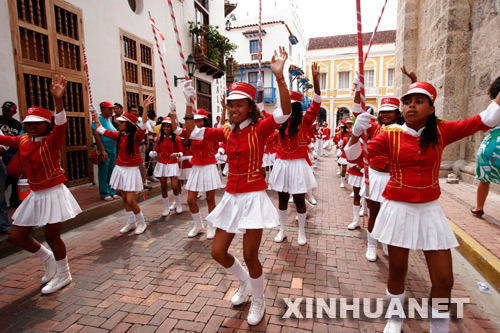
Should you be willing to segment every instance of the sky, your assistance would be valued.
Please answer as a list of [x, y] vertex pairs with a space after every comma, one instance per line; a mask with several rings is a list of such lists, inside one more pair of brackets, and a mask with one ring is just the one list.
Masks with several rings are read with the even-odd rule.
[[[348, 34], [352, 34], [357, 32], [356, 14], [356, 0], [266, 0], [262, 0], [262, 10], [263, 20], [274, 11], [279, 8], [287, 5], [289, 1], [294, 2], [298, 7], [298, 11], [300, 20], [307, 38]], [[361, 0], [362, 18], [362, 26], [363, 32], [372, 32], [376, 25], [385, 1], [386, 0]], [[396, 29], [397, 21], [397, 0], [388, 0], [378, 31], [391, 30]], [[238, 0], [238, 5], [234, 12], [237, 19], [244, 19], [252, 17], [258, 17], [259, 4], [259, 0]]]

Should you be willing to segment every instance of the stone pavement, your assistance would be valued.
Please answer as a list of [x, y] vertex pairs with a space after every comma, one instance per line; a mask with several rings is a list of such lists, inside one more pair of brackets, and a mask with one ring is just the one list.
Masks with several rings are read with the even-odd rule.
[[[252, 329], [272, 332], [305, 331], [368, 332], [381, 331], [385, 324], [384, 318], [312, 319], [282, 318], [286, 308], [283, 298], [314, 297], [327, 298], [384, 297], [388, 268], [387, 259], [379, 248], [379, 259], [374, 263], [367, 262], [364, 256], [366, 248], [366, 230], [347, 231], [346, 227], [352, 219], [350, 189], [339, 189], [339, 180], [335, 173], [334, 158], [322, 158], [316, 172], [319, 188], [315, 191], [318, 204], [307, 224], [308, 244], [301, 247], [297, 245], [295, 214], [295, 208], [289, 209], [289, 239], [279, 245], [273, 241], [276, 230], [264, 231], [260, 254], [265, 274], [266, 314], [262, 322], [254, 327], [249, 327], [245, 319], [249, 309], [249, 302], [233, 308], [230, 300], [237, 286], [235, 278], [227, 274], [210, 256], [211, 244], [204, 234], [192, 239], [185, 237], [192, 224], [187, 205], [183, 203], [184, 213], [160, 219], [163, 208], [159, 196], [141, 203], [149, 227], [143, 235], [121, 235], [118, 231], [126, 220], [123, 210], [64, 234], [74, 283], [54, 294], [46, 296], [40, 294], [43, 266], [39, 259], [25, 253], [19, 253], [0, 260], [0, 331], [11, 332], [65, 331], [70, 332], [156, 332], [180, 331], [227, 332]], [[463, 319], [451, 320], [452, 332], [497, 332], [498, 328], [483, 309], [484, 299], [493, 295], [478, 295], [469, 291], [475, 288], [472, 282], [462, 283], [458, 268], [452, 297], [470, 297], [471, 303], [465, 305]], [[411, 251], [406, 288], [407, 297], [423, 298], [430, 293], [430, 283], [424, 257], [420, 252]], [[404, 327], [405, 332], [429, 331], [428, 319], [406, 319]], [[236, 236], [229, 251], [242, 261], [242, 236]], [[201, 206], [202, 217], [208, 215], [204, 202]], [[277, 204], [277, 194], [271, 191], [269, 196]], [[442, 200], [455, 200], [451, 195], [447, 198], [445, 193]], [[463, 212], [459, 215], [465, 222], [467, 215]], [[475, 225], [480, 225], [483, 221], [474, 219]], [[223, 190], [216, 193], [219, 201]], [[467, 200], [458, 196], [456, 200]]]

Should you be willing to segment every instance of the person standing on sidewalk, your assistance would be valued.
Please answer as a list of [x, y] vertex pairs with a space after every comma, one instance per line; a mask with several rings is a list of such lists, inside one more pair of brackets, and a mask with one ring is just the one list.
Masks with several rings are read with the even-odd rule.
[[177, 214], [182, 213], [181, 198], [178, 179], [179, 173], [179, 168], [178, 161], [183, 155], [183, 149], [180, 138], [172, 131], [172, 120], [170, 117], [166, 117], [162, 122], [160, 136], [158, 137], [153, 151], [149, 153], [150, 158], [159, 157], [154, 172], [154, 176], [160, 180], [164, 210], [161, 215], [166, 218], [170, 213], [170, 209], [168, 195], [168, 177], [170, 180], [174, 196], [174, 208]]
[[[97, 145], [102, 153], [102, 161], [98, 165], [98, 170], [99, 190], [101, 199], [107, 201], [111, 201], [115, 199], [121, 198], [115, 194], [115, 190], [110, 187], [110, 179], [115, 165], [117, 150], [115, 141], [101, 135], [96, 132], [95, 124], [93, 122], [92, 127], [92, 131]], [[111, 102], [105, 101], [100, 104], [101, 113], [99, 116], [99, 121], [104, 128], [111, 131], [116, 131], [116, 128], [112, 125], [113, 105]]]
[[[21, 163], [23, 171], [27, 177], [31, 192], [17, 209], [13, 216], [13, 225], [9, 235], [9, 240], [12, 244], [36, 255], [44, 261], [45, 267], [45, 274], [42, 279], [42, 283], [48, 282], [42, 289], [42, 294], [50, 294], [71, 283], [72, 279], [69, 269], [65, 243], [60, 237], [61, 233], [62, 222], [71, 219], [80, 213], [81, 209], [71, 193], [63, 183], [67, 181], [60, 164], [60, 151], [64, 143], [67, 123], [63, 100], [63, 96], [66, 90], [66, 80], [64, 76], [55, 75], [50, 87], [50, 93], [54, 99], [55, 109], [55, 125], [53, 129], [51, 123], [52, 113], [48, 110], [35, 106], [28, 109], [24, 121], [27, 134], [18, 137], [0, 136], [0, 144], [19, 149]], [[45, 238], [53, 252], [49, 250], [29, 235], [33, 228], [45, 226]]]
[[153, 161], [150, 156], [150, 152], [154, 151], [156, 136], [156, 132], [153, 130], [156, 125], [156, 114], [154, 110], [148, 110], [147, 112], [148, 116], [147, 125], [146, 146], [145, 159], [147, 178], [150, 182], [157, 182], [158, 180], [154, 175]]
[[[261, 170], [265, 141], [281, 123], [286, 121], [291, 111], [290, 97], [283, 73], [283, 67], [288, 56], [283, 47], [280, 47], [279, 54], [275, 51], [271, 61], [271, 69], [276, 77], [280, 98], [280, 104], [271, 117], [262, 120], [259, 110], [254, 101], [256, 92], [255, 87], [248, 83], [236, 82], [230, 86], [230, 93], [226, 100], [230, 118], [232, 122], [230, 128], [195, 128], [191, 107], [187, 107], [186, 118], [187, 133], [192, 138], [216, 143], [222, 141], [226, 143], [226, 150], [228, 157], [229, 173], [226, 191], [220, 203], [207, 218], [217, 229], [212, 248], [212, 257], [232, 274], [239, 278], [239, 286], [232, 299], [233, 305], [239, 305], [245, 302], [250, 289], [253, 291], [253, 297], [247, 319], [249, 325], [256, 325], [262, 320], [265, 310], [263, 269], [258, 257], [263, 228], [275, 228], [278, 224], [278, 215], [266, 192], [267, 186]], [[235, 234], [243, 234], [243, 256], [248, 268], [248, 273], [236, 258], [227, 252]]]
[[[5, 186], [8, 174], [5, 166], [3, 162], [2, 155], [10, 148], [6, 146], [0, 146], [0, 235], [7, 233], [11, 229], [11, 225], [8, 220], [8, 212], [7, 201], [5, 195]], [[4, 135], [0, 129], [0, 135]]]
[[317, 183], [313, 174], [308, 155], [308, 141], [307, 137], [309, 129], [319, 113], [321, 104], [321, 92], [319, 82], [319, 78], [320, 74], [317, 63], [313, 63], [311, 67], [313, 80], [314, 92], [313, 102], [311, 106], [303, 116], [302, 112], [302, 108], [301, 104], [302, 96], [299, 92], [290, 91], [290, 97], [292, 101], [292, 112], [289, 119], [280, 126], [278, 138], [276, 160], [271, 173], [269, 180], [272, 189], [278, 192], [279, 204], [279, 208], [278, 212], [280, 221], [280, 229], [275, 238], [275, 242], [282, 242], [286, 237], [286, 228], [288, 201], [291, 194], [295, 203], [298, 215], [299, 230], [298, 231], [298, 245], [305, 245], [307, 241], [305, 232], [306, 210], [305, 194], [317, 187]]
[[[121, 194], [127, 216], [127, 223], [120, 231], [120, 233], [126, 233], [135, 229], [135, 235], [142, 234], [147, 228], [143, 214], [135, 199], [135, 193], [143, 190], [143, 184], [141, 175], [138, 166], [143, 164], [143, 160], [139, 151], [139, 147], [143, 141], [146, 130], [146, 121], [147, 113], [143, 113], [141, 125], [137, 129], [138, 118], [130, 112], [126, 112], [117, 118], [119, 125], [118, 131], [111, 131], [104, 128], [100, 123], [99, 118], [96, 119], [97, 133], [98, 133], [118, 142], [118, 152], [116, 161], [116, 165], [111, 176], [110, 183], [111, 187], [122, 192]], [[154, 101], [154, 96], [150, 96], [144, 100], [144, 108], [147, 109]]]
[[[477, 154], [477, 159], [476, 178], [479, 182], [477, 192], [477, 202], [475, 208], [471, 209], [471, 213], [480, 218], [484, 213], [484, 205], [489, 192], [490, 182], [496, 183], [500, 183], [500, 126], [497, 126], [492, 128], [479, 147]], [[500, 77], [498, 77], [492, 84], [489, 89], [489, 95], [492, 100], [500, 91]]]
[[[402, 125], [393, 125], [385, 127], [380, 134], [368, 143], [369, 156], [389, 155], [390, 179], [382, 195], [387, 199], [382, 205], [371, 236], [383, 243], [387, 243], [389, 252], [389, 275], [387, 285], [387, 295], [389, 302], [393, 299], [402, 304], [405, 299], [405, 280], [408, 267], [408, 258], [410, 249], [424, 251], [432, 285], [430, 296], [431, 300], [430, 321], [431, 331], [437, 333], [449, 331], [449, 312], [438, 312], [434, 300], [445, 299], [445, 305], [449, 305], [453, 283], [452, 259], [450, 249], [459, 245], [456, 238], [438, 201], [440, 195], [439, 174], [442, 152], [445, 146], [480, 131], [484, 131], [500, 124], [500, 93], [482, 114], [461, 121], [443, 121], [436, 118], [434, 103], [437, 95], [436, 90], [430, 83], [418, 81], [410, 85], [406, 93], [401, 97], [403, 118], [406, 122]], [[384, 332], [401, 332], [403, 317], [396, 311], [391, 311]], [[367, 113], [362, 113], [357, 117], [355, 133], [360, 133], [370, 128], [370, 121], [376, 118]], [[357, 144], [351, 153], [351, 158], [362, 151]]]
[[[15, 137], [20, 135], [22, 131], [22, 126], [20, 122], [13, 117], [17, 112], [17, 106], [14, 102], [7, 101], [2, 104], [2, 115], [0, 115], [0, 129], [4, 135]], [[18, 178], [7, 175], [5, 182], [5, 189], [11, 186], [11, 192], [9, 200], [9, 203], [11, 207], [17, 208], [21, 203], [18, 196], [18, 191], [17, 184]], [[17, 149], [9, 148], [2, 156], [3, 164], [7, 167], [15, 156], [17, 152]]]

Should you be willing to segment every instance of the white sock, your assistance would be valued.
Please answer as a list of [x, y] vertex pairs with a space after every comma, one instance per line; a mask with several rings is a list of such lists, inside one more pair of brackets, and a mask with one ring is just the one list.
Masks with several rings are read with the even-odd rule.
[[[391, 301], [391, 299], [399, 299], [401, 306], [398, 308], [403, 309], [404, 304], [405, 300], [405, 292], [404, 292], [401, 294], [396, 295], [392, 294], [386, 288], [386, 293], [389, 305]], [[396, 319], [397, 317], [401, 318], [397, 312], [393, 314], [391, 312], [389, 315], [389, 318], [391, 318], [392, 314]], [[394, 309], [397, 309], [395, 306]]]
[[195, 225], [197, 225], [201, 223], [201, 216], [199, 212], [198, 213], [192, 214], [192, 215]]
[[165, 208], [169, 208], [169, 200], [167, 196], [166, 198], [162, 198], [163, 204]]
[[287, 210], [280, 210], [278, 209], [279, 220], [280, 224], [280, 229], [284, 230], [285, 228], [286, 230], [287, 214]]
[[250, 277], [250, 284], [252, 288], [253, 293], [253, 297], [256, 298], [263, 299], [264, 287], [263, 273], [261, 276], [255, 279], [254, 279]]
[[353, 216], [354, 214], [353, 223], [354, 221], [359, 222], [359, 220], [360, 206], [353, 205]]
[[450, 312], [440, 312], [430, 306], [431, 317], [430, 318], [430, 328], [433, 333], [448, 333], [449, 331]]
[[368, 245], [371, 245], [376, 247], [377, 245], [377, 240], [371, 236], [371, 233], [367, 231], [367, 235]]
[[177, 204], [175, 205], [179, 205], [181, 200], [181, 196], [180, 194], [178, 195], [174, 195], [174, 202]]
[[56, 260], [57, 274], [60, 275], [64, 275], [69, 273], [69, 268], [67, 255], [64, 259], [57, 261]]
[[53, 254], [52, 252], [42, 245], [41, 245], [40, 249], [34, 253], [37, 256], [45, 262], [49, 260]]
[[128, 224], [134, 223], [135, 221], [135, 219], [133, 211], [127, 211], [126, 213], [128, 221]]
[[313, 196], [313, 192], [312, 189], [308, 191], [307, 190], [307, 195], [309, 199]]
[[244, 282], [248, 280], [249, 276], [248, 272], [245, 269], [241, 264], [239, 260], [235, 257], [234, 258], [234, 262], [232, 266], [226, 269], [227, 271], [237, 277], [240, 281]]
[[344, 184], [345, 180], [344, 177], [341, 177], [340, 180], [341, 184], [344, 185], [346, 184]]
[[140, 213], [136, 214], [135, 215], [136, 221], [138, 224], [142, 224], [145, 223], [144, 218], [142, 211]]
[[299, 227], [299, 231], [304, 232], [305, 230], [306, 213], [298, 213], [298, 219]]

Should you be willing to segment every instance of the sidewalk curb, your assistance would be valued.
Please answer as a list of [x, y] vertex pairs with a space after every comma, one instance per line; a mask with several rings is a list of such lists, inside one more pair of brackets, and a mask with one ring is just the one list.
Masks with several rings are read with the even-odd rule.
[[456, 248], [483, 276], [485, 276], [488, 281], [496, 290], [500, 291], [500, 260], [472, 237], [452, 221], [448, 219], [449, 222], [459, 242], [460, 246]]
[[[123, 200], [112, 200], [114, 201], [105, 202], [98, 204], [84, 210], [74, 218], [63, 223], [61, 233], [67, 232], [86, 224], [114, 213], [123, 210]], [[14, 253], [23, 250], [13, 245], [8, 241], [8, 237], [0, 238], [0, 259], [4, 258]], [[146, 193], [148, 199], [157, 196], [161, 193], [161, 185], [156, 185], [150, 190], [143, 191], [135, 194], [140, 196], [140, 200], [139, 203], [143, 201], [143, 194]], [[37, 227], [31, 232], [31, 236], [41, 242], [45, 241], [44, 234], [44, 227]]]

